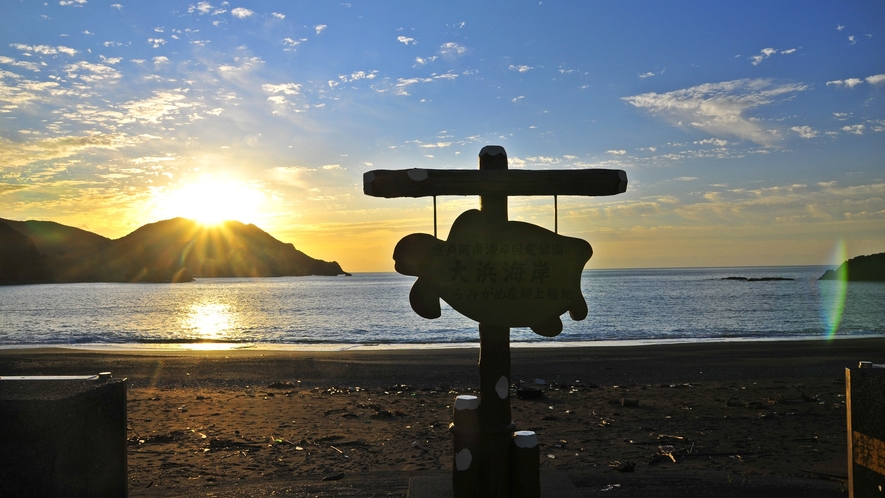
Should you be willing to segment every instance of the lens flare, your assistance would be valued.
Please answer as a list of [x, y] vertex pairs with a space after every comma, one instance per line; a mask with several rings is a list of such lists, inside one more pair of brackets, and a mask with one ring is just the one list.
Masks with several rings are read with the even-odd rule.
[[836, 244], [831, 255], [830, 264], [837, 267], [834, 279], [818, 280], [821, 300], [821, 315], [826, 331], [827, 338], [832, 340], [838, 329], [843, 315], [848, 285], [848, 272], [847, 265], [842, 265], [847, 259], [846, 255], [847, 251], [845, 241], [840, 239]]

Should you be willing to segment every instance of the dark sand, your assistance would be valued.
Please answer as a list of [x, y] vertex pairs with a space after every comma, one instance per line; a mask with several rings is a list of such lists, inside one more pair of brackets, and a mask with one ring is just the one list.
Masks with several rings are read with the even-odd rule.
[[[406, 496], [409, 477], [449, 474], [452, 460], [451, 407], [456, 394], [476, 393], [479, 383], [476, 349], [319, 352], [241, 350], [235, 351], [91, 351], [60, 349], [0, 350], [0, 375], [86, 374], [107, 371], [128, 379], [130, 496]], [[519, 384], [545, 380], [542, 399], [525, 400], [512, 396], [512, 416], [517, 429], [537, 431], [541, 443], [541, 473], [565, 472], [583, 496], [841, 496], [845, 496], [847, 471], [844, 369], [863, 360], [884, 361], [885, 339], [844, 339], [832, 341], [744, 342], [622, 347], [512, 349], [512, 394]], [[638, 400], [639, 407], [621, 407], [622, 397]], [[618, 471], [633, 464], [634, 472]]]

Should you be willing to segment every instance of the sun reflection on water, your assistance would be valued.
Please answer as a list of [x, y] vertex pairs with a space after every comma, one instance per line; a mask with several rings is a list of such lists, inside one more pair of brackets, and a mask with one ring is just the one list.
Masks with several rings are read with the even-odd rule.
[[230, 339], [230, 333], [235, 324], [235, 312], [229, 304], [217, 303], [201, 303], [191, 305], [184, 320], [183, 326], [188, 336], [196, 341], [207, 341], [212, 342]]

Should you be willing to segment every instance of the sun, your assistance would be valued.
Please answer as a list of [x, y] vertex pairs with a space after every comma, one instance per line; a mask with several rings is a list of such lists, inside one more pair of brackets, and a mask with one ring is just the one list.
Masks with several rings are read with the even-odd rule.
[[162, 218], [184, 217], [205, 225], [214, 225], [231, 219], [247, 223], [253, 222], [259, 214], [265, 197], [262, 192], [251, 186], [234, 181], [206, 179], [193, 183], [189, 183], [177, 189], [164, 192], [157, 201], [158, 216]]

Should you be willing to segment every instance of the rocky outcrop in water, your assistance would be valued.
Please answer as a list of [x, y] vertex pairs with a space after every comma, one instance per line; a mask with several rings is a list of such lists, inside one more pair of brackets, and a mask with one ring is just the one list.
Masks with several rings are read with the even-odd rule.
[[877, 254], [860, 256], [852, 258], [845, 262], [836, 270], [827, 270], [818, 280], [835, 280], [840, 278], [840, 275], [847, 275], [847, 281], [864, 281], [885, 282], [885, 253], [879, 253]]

